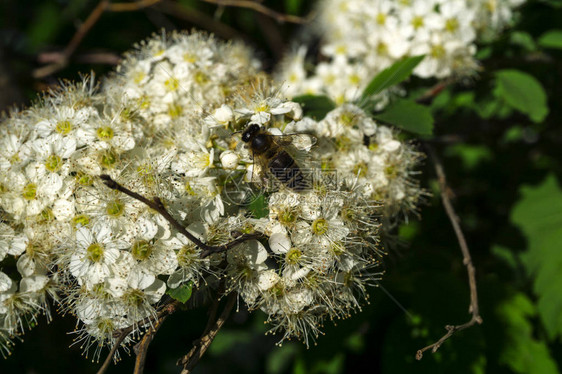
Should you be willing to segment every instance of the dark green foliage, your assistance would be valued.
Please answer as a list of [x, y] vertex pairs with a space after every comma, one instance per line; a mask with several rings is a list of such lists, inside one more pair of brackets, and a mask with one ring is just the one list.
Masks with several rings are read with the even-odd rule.
[[[422, 56], [403, 60], [374, 77], [360, 99], [365, 105], [373, 95], [402, 82], [410, 94], [376, 115], [378, 119], [416, 134], [433, 134], [429, 142], [443, 162], [452, 199], [470, 248], [475, 266], [483, 324], [456, 334], [434, 354], [427, 352], [421, 362], [414, 360], [416, 350], [436, 341], [445, 333], [444, 325], [468, 322], [469, 295], [466, 270], [451, 225], [441, 205], [431, 158], [426, 160], [420, 177], [422, 186], [433, 193], [420, 208], [420, 221], [415, 217], [383, 240], [389, 254], [384, 261], [381, 287], [370, 289], [370, 303], [351, 319], [325, 322], [325, 335], [309, 348], [293, 341], [276, 348], [279, 336], [263, 335], [267, 329], [262, 312], [248, 313], [241, 304], [197, 367], [195, 373], [456, 373], [489, 373], [554, 374], [562, 371], [562, 193], [560, 186], [562, 175], [562, 72], [561, 37], [562, 1], [538, 0], [524, 6], [520, 22], [493, 41], [478, 46], [481, 69], [469, 82], [457, 83], [446, 88], [426, 107], [411, 101], [437, 82], [408, 78]], [[183, 0], [177, 3], [196, 16], [193, 21], [156, 9], [144, 9], [136, 12], [104, 14], [81, 43], [69, 66], [56, 74], [56, 79], [31, 79], [31, 70], [37, 66], [37, 56], [53, 49], [62, 50], [96, 3], [75, 1], [51, 2], [10, 0], [0, 4], [3, 58], [8, 62], [7, 70], [29, 101], [38, 90], [60, 78], [78, 79], [78, 72], [94, 71], [99, 78], [113, 67], [77, 58], [86, 52], [101, 51], [118, 55], [156, 31], [206, 26], [220, 38], [229, 37], [219, 26], [226, 25], [251, 42], [269, 70], [274, 66], [299, 27], [289, 23], [280, 24], [250, 10], [231, 7], [221, 8], [201, 1]], [[24, 336], [25, 342], [16, 344], [12, 357], [0, 362], [1, 372], [68, 372], [95, 373], [101, 364], [82, 359], [78, 345], [67, 348], [72, 342], [73, 318], [56, 316], [51, 326], [40, 319], [38, 326]], [[177, 373], [176, 359], [188, 352], [207, 324], [208, 305], [201, 301], [197, 309], [176, 312], [167, 319], [149, 349], [146, 373]], [[262, 4], [279, 12], [306, 16], [315, 3], [301, 0], [266, 1]], [[303, 103], [305, 114], [321, 119], [335, 104], [325, 97], [302, 96], [294, 100]], [[109, 373], [132, 372], [134, 357], [125, 356], [122, 362], [110, 368]], [[255, 218], [267, 216], [267, 205], [262, 195], [250, 206]], [[181, 302], [190, 299], [191, 285], [185, 285], [168, 294]], [[266, 32], [268, 26], [275, 29], [275, 33]]]
[[379, 93], [388, 88], [396, 85], [404, 81], [409, 77], [416, 66], [422, 61], [425, 56], [421, 55], [422, 56], [417, 56], [406, 58], [393, 64], [393, 65], [385, 69], [372, 79], [363, 92], [361, 98], [364, 101], [370, 97]]
[[381, 113], [374, 116], [375, 119], [395, 126], [402, 129], [416, 134], [425, 135], [431, 135], [432, 133], [434, 120], [430, 108], [427, 107], [410, 100], [404, 100], [400, 99], [392, 103]]

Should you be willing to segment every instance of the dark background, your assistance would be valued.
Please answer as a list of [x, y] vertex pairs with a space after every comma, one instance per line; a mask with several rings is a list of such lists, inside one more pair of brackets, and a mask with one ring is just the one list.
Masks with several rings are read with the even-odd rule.
[[[264, 313], [248, 314], [243, 308], [232, 316], [194, 372], [199, 373], [346, 373], [370, 368], [372, 373], [484, 373], [557, 373], [562, 367], [562, 347], [560, 335], [544, 326], [538, 301], [542, 296], [534, 286], [541, 269], [531, 271], [525, 259], [535, 238], [513, 220], [513, 210], [524, 198], [520, 186], [539, 187], [549, 175], [560, 181], [562, 153], [561, 108], [562, 50], [538, 48], [536, 41], [544, 32], [557, 27], [562, 16], [560, 4], [553, 1], [531, 1], [524, 5], [514, 28], [479, 46], [482, 70], [472, 81], [449, 87], [434, 100], [432, 107], [435, 120], [434, 136], [419, 140], [403, 132], [422, 149], [430, 143], [443, 163], [456, 208], [476, 266], [480, 306], [484, 323], [457, 334], [433, 354], [427, 352], [422, 361], [415, 361], [415, 352], [444, 335], [444, 325], [468, 322], [469, 293], [466, 270], [452, 227], [443, 209], [431, 158], [422, 162], [422, 185], [433, 194], [420, 209], [420, 218], [412, 216], [390, 241], [381, 288], [372, 288], [370, 300], [362, 312], [349, 319], [327, 323], [316, 345], [307, 349], [303, 344], [290, 342], [277, 348], [275, 336], [265, 336]], [[278, 21], [252, 10], [233, 7], [222, 8], [200, 1], [163, 1], [151, 7], [128, 12], [105, 12], [85, 37], [65, 67], [43, 78], [32, 75], [50, 53], [62, 51], [98, 2], [92, 1], [29, 1], [3, 0], [0, 4], [0, 108], [28, 106], [40, 91], [57, 85], [60, 79], [77, 80], [80, 72], [94, 72], [98, 78], [113, 69], [118, 57], [136, 43], [163, 29], [204, 29], [222, 38], [240, 37], [253, 47], [269, 71], [290, 47], [290, 40], [303, 33], [301, 25]], [[17, 343], [11, 357], [0, 362], [2, 373], [96, 372], [100, 365], [82, 357], [80, 347], [67, 348], [72, 342], [75, 319], [56, 315], [48, 326], [43, 319]], [[204, 308], [170, 316], [150, 346], [145, 373], [178, 373], [175, 361], [189, 350], [207, 322]], [[539, 79], [549, 98], [550, 114], [542, 124], [532, 123], [525, 115], [507, 107], [492, 94], [495, 70], [510, 68], [524, 71]], [[282, 14], [306, 16], [313, 10], [313, 2], [302, 0], [266, 1], [262, 4]], [[132, 372], [135, 357], [124, 355], [123, 361], [107, 372]], [[412, 79], [409, 85], [413, 93], [436, 82]], [[558, 277], [551, 282], [560, 285], [551, 302], [562, 304], [562, 282]], [[562, 218], [553, 216], [552, 230], [562, 229]], [[560, 194], [553, 196], [553, 203], [560, 204]], [[562, 309], [557, 316], [562, 324]]]

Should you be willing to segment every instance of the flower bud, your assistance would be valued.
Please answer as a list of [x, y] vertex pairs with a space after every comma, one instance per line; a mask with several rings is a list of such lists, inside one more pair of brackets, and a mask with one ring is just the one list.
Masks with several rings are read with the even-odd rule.
[[221, 123], [227, 123], [233, 120], [234, 118], [234, 113], [232, 109], [227, 105], [222, 104], [222, 106], [214, 111], [213, 115], [218, 122]]
[[232, 170], [237, 168], [240, 159], [239, 155], [232, 151], [226, 151], [220, 154], [220, 160], [224, 169], [228, 169]]

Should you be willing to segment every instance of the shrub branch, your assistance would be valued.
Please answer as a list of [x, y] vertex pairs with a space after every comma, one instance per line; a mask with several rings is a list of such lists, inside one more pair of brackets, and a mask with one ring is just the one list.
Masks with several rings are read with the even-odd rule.
[[479, 313], [479, 308], [477, 294], [477, 289], [475, 273], [475, 269], [465, 237], [460, 226], [460, 220], [453, 207], [449, 197], [450, 190], [447, 184], [444, 170], [442, 165], [431, 146], [426, 143], [426, 148], [434, 164], [441, 192], [441, 196], [444, 207], [455, 232], [463, 257], [463, 262], [467, 269], [470, 291], [470, 302], [469, 311], [472, 315], [471, 319], [467, 322], [460, 325], [445, 325], [447, 333], [436, 342], [417, 351], [416, 356], [416, 360], [421, 360], [425, 351], [430, 350], [435, 353], [445, 341], [449, 339], [455, 332], [463, 330], [477, 324], [481, 324], [483, 321]]

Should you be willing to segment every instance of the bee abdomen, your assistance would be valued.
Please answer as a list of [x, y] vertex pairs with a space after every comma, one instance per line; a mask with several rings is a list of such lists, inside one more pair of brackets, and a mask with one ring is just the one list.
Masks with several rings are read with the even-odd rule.
[[282, 151], [274, 158], [269, 163], [269, 168], [274, 177], [286, 186], [296, 191], [300, 191], [306, 189], [308, 185], [302, 172], [294, 160], [286, 151]]

